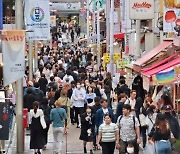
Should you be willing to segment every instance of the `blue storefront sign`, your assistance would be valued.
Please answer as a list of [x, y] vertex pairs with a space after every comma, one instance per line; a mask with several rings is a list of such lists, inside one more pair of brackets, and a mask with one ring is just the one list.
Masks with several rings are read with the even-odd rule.
[[3, 29], [3, 0], [0, 0], [0, 30]]

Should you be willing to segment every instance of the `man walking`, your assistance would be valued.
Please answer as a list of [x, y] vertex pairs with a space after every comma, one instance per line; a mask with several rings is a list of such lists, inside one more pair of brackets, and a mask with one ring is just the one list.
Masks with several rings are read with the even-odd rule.
[[141, 143], [140, 136], [140, 131], [138, 119], [134, 116], [130, 114], [131, 110], [131, 106], [129, 104], [125, 104], [123, 107], [123, 115], [118, 117], [117, 124], [119, 128], [120, 132], [120, 154], [124, 154], [128, 152], [129, 153], [127, 150], [129, 150], [128, 145], [128, 144], [132, 144], [133, 146], [131, 150], [132, 151], [134, 151], [134, 154], [138, 154], [139, 152], [139, 144]]

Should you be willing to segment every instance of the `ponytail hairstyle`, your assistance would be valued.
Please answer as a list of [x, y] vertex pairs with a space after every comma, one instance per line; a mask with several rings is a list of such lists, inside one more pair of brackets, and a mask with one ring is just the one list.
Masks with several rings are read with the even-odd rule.
[[37, 113], [37, 109], [39, 108], [39, 102], [37, 101], [36, 100], [33, 104], [34, 113]]

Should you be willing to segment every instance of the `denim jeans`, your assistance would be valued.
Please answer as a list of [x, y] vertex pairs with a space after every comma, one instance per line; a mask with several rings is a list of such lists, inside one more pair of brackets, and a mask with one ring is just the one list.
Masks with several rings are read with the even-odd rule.
[[155, 144], [156, 148], [156, 153], [159, 154], [171, 154], [171, 145], [170, 141], [159, 141]]
[[54, 139], [53, 146], [54, 152], [58, 152], [62, 153], [62, 148], [63, 136], [63, 132], [64, 128], [62, 127], [56, 127], [58, 128], [53, 128], [53, 133]]

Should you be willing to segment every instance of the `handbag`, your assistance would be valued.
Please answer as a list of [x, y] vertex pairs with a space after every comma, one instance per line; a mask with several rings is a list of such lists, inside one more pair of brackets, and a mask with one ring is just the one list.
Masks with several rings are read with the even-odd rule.
[[146, 117], [142, 112], [142, 108], [141, 106], [140, 111], [139, 117], [140, 125], [143, 126], [141, 127], [146, 126]]

